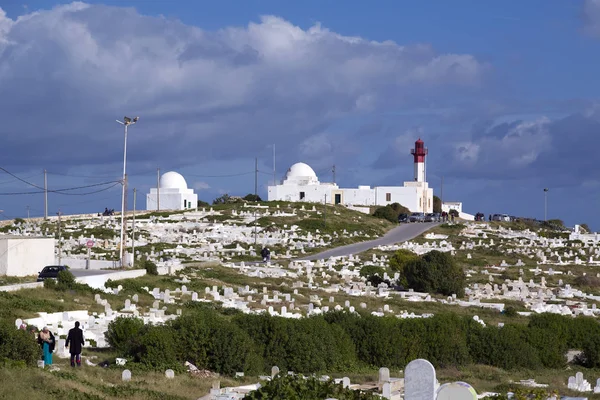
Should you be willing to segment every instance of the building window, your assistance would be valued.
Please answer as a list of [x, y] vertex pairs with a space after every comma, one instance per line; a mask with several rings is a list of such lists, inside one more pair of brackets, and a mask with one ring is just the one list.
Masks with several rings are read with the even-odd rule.
[[428, 199], [428, 206], [430, 209], [431, 205], [431, 199]]
[[419, 201], [419, 207], [422, 207], [422, 198], [420, 198]]
[[305, 192], [300, 192], [300, 200], [303, 200], [305, 197]]
[[391, 193], [386, 193], [386, 200], [387, 202], [391, 201]]
[[187, 200], [184, 199], [184, 208], [187, 208]]

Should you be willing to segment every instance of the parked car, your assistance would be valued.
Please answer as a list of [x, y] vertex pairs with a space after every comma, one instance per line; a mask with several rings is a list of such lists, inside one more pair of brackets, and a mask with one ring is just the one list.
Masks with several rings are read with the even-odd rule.
[[424, 218], [424, 222], [436, 222], [436, 217], [435, 213], [427, 213]]
[[400, 223], [404, 223], [409, 222], [409, 215], [405, 213], [400, 213], [398, 217], [398, 222]]
[[415, 212], [411, 214], [409, 218], [409, 222], [424, 222], [425, 217], [424, 213], [420, 212]]
[[434, 222], [441, 222], [442, 216], [441, 218], [441, 213], [433, 213], [435, 220], [434, 218]]
[[39, 274], [37, 280], [39, 282], [43, 281], [46, 279], [57, 279], [60, 271], [64, 271], [67, 270], [66, 266], [45, 266]]

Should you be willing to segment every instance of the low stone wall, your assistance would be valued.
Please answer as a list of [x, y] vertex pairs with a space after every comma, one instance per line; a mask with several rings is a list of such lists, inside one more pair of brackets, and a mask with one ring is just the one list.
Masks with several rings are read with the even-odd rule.
[[108, 272], [105, 274], [93, 275], [81, 277], [77, 277], [76, 281], [83, 284], [86, 284], [93, 288], [101, 290], [105, 290], [105, 284], [107, 280], [119, 280], [126, 279], [135, 278], [146, 275], [146, 270], [142, 269], [135, 270], [130, 270], [114, 272]]
[[12, 285], [0, 286], [0, 291], [7, 292], [11, 291], [15, 291], [23, 289], [29, 289], [43, 287], [43, 282], [32, 282], [28, 283], [14, 284]]

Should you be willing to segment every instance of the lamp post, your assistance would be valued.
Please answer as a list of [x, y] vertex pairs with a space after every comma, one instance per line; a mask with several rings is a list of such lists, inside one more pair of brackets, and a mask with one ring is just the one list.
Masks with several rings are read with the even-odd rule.
[[549, 190], [548, 188], [544, 188], [544, 221], [547, 222], [547, 194]]
[[123, 121], [115, 120], [120, 124], [124, 126], [124, 148], [123, 169], [122, 192], [122, 201], [121, 220], [120, 243], [120, 261], [121, 267], [125, 267], [124, 252], [124, 240], [125, 218], [125, 202], [126, 180], [126, 167], [127, 145], [127, 140], [128, 126], [135, 124], [139, 120], [139, 116], [132, 119], [126, 116], [124, 116]]

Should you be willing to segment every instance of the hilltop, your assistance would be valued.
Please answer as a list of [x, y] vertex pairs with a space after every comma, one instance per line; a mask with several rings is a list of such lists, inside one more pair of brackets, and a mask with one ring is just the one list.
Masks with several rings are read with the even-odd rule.
[[[376, 247], [361, 254], [312, 262], [296, 260], [298, 256], [380, 236], [394, 227], [393, 223], [342, 208], [280, 203], [259, 205], [220, 205], [195, 212], [173, 213], [147, 213], [136, 220], [140, 268], [152, 264], [170, 267], [170, 275], [154, 275], [154, 271], [134, 279], [107, 281], [106, 287], [94, 289], [81, 284], [22, 290], [9, 294], [0, 293], [2, 320], [34, 318], [39, 311], [56, 312], [83, 310], [95, 316], [93, 324], [85, 327], [98, 348], [85, 350], [91, 362], [109, 361], [111, 369], [90, 368], [56, 375], [59, 381], [47, 379], [48, 373], [29, 368], [25, 374], [4, 369], [5, 378], [19, 382], [18, 388], [28, 387], [27, 381], [46, 381], [45, 398], [77, 398], [60, 389], [66, 387], [105, 398], [157, 396], [163, 398], [197, 398], [206, 393], [213, 379], [220, 379], [223, 386], [254, 382], [273, 365], [297, 372], [350, 376], [353, 382], [373, 382], [378, 368], [386, 365], [397, 376], [409, 358], [426, 357], [436, 364], [440, 381], [466, 380], [479, 391], [507, 391], [511, 382], [532, 378], [564, 393], [577, 394], [566, 387], [567, 377], [581, 369], [593, 383], [596, 364], [588, 339], [600, 334], [596, 319], [600, 282], [596, 269], [599, 251], [596, 236], [514, 223], [462, 222], [442, 224], [426, 233], [398, 245]], [[91, 237], [107, 242], [95, 253], [98, 258], [114, 258], [118, 219], [76, 218], [63, 222], [70, 238], [64, 243], [65, 256], [78, 257], [79, 243]], [[157, 327], [135, 331], [120, 339], [103, 337], [116, 329], [122, 316], [137, 316]], [[54, 220], [38, 225], [21, 221], [5, 230], [12, 233], [34, 232], [54, 234], [56, 228]], [[121, 367], [113, 364], [116, 357], [126, 358], [134, 378], [131, 383], [119, 383]], [[210, 370], [209, 379], [195, 378], [186, 373], [182, 362], [192, 360], [200, 369]], [[198, 343], [218, 351], [219, 356], [200, 357], [186, 340], [191, 335]], [[268, 242], [274, 259], [268, 264], [257, 264], [259, 247]], [[284, 328], [286, 335], [276, 343], [255, 329], [260, 326], [274, 333]], [[159, 378], [166, 367], [177, 371], [175, 382]], [[449, 280], [419, 274], [438, 267]], [[150, 354], [137, 347], [141, 342], [163, 349]], [[192, 320], [213, 321], [200, 331], [194, 330]], [[549, 342], [546, 336], [559, 328], [568, 333]], [[486, 338], [487, 347], [479, 348], [472, 337]], [[57, 317], [61, 326], [70, 324], [73, 317]], [[244, 378], [233, 379], [236, 372], [244, 372]], [[237, 354], [227, 353], [226, 348], [238, 348]], [[566, 371], [568, 349], [571, 371]], [[163, 347], [166, 339], [174, 345]], [[34, 399], [40, 389], [30, 392]]]

